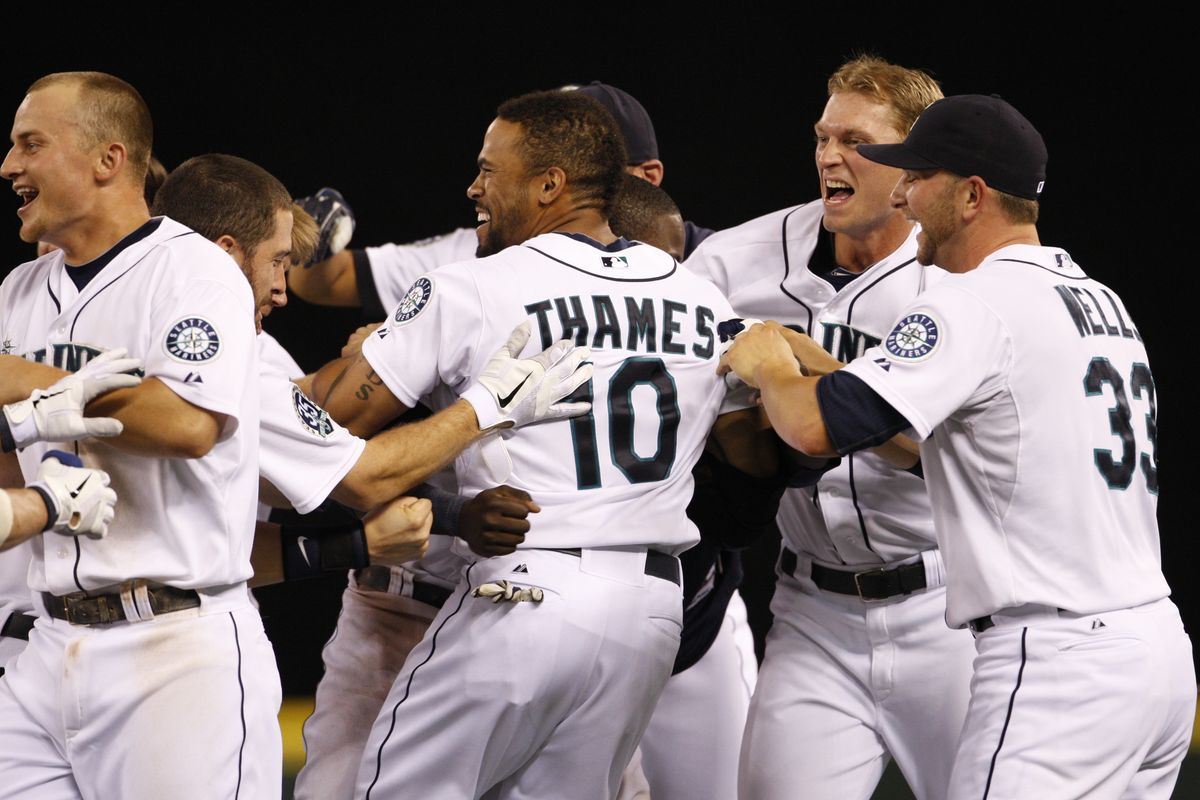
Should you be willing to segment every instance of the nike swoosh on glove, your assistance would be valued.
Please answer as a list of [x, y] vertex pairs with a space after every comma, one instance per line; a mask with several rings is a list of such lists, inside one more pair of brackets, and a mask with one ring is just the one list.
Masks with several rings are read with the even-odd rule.
[[562, 401], [592, 377], [593, 367], [587, 359], [591, 348], [575, 345], [569, 340], [560, 340], [538, 354], [525, 359], [517, 358], [531, 336], [531, 324], [527, 319], [515, 328], [507, 342], [494, 355], [472, 386], [462, 395], [475, 409], [481, 431], [509, 428], [581, 415], [591, 410], [591, 403]]
[[101, 539], [108, 533], [108, 526], [115, 514], [116, 492], [109, 487], [110, 479], [107, 473], [101, 470], [85, 468], [77, 456], [52, 449], [44, 456], [39, 472], [39, 479], [28, 487], [42, 490], [43, 496], [53, 501], [55, 508], [48, 508], [48, 524], [46, 530], [69, 535], [85, 535], [93, 539]]

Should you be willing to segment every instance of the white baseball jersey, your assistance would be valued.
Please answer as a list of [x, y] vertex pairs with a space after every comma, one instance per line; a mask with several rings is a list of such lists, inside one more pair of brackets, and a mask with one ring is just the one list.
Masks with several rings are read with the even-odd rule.
[[[306, 514], [320, 505], [358, 461], [366, 445], [365, 440], [355, 436], [333, 420], [325, 410], [306, 396], [274, 362], [260, 361], [260, 385], [261, 416], [259, 466], [261, 475], [284, 495], [298, 512]], [[273, 358], [268, 352], [260, 351], [260, 355]]]
[[[883, 339], [904, 307], [946, 273], [934, 267], [923, 267], [915, 261], [915, 231], [900, 247], [839, 290], [807, 267], [822, 234], [822, 202], [816, 201], [768, 214], [707, 238], [683, 266], [713, 281], [728, 297], [737, 314], [758, 319], [772, 319], [804, 331], [842, 362], [849, 362]], [[901, 560], [936, 544], [924, 481], [918, 476], [895, 468], [873, 453], [863, 452], [844, 457], [840, 465], [824, 475], [816, 487], [787, 490], [780, 505], [779, 526], [790, 548], [827, 563], [860, 565]]]
[[904, 313], [885, 342], [848, 367], [907, 419], [922, 442], [921, 453], [941, 548], [948, 570], [947, 621], [955, 627], [1002, 609], [1033, 603], [1083, 614], [1141, 605], [1164, 597], [1170, 592], [1161, 572], [1157, 523], [1156, 394], [1144, 345], [1124, 305], [1111, 289], [1087, 277], [1062, 249], [1015, 244], [990, 254], [976, 270], [949, 277], [917, 299]]
[[418, 277], [441, 266], [473, 258], [478, 245], [477, 235], [473, 228], [459, 228], [450, 233], [405, 244], [388, 243], [382, 246], [365, 248], [377, 294], [384, 309], [395, 308]]
[[[121, 502], [106, 539], [98, 540], [49, 533], [35, 539], [31, 589], [61, 594], [109, 586], [137, 577], [185, 588], [224, 586], [245, 581], [251, 574], [249, 557], [258, 474], [258, 386], [252, 298], [247, 281], [231, 258], [210, 242], [169, 218], [157, 218], [157, 229], [115, 253], [108, 264], [79, 292], [66, 271], [61, 250], [14, 269], [0, 288], [0, 337], [14, 353], [72, 371], [104, 350], [121, 347], [143, 361], [146, 377], [155, 378], [191, 404], [225, 416], [226, 421], [213, 450], [200, 459], [164, 459], [129, 455], [102, 443], [83, 441], [76, 448], [85, 463], [108, 472]], [[26, 479], [35, 475], [43, 452], [64, 443], [38, 443], [22, 450], [20, 460]]]
[[262, 330], [256, 338], [260, 363], [273, 365], [276, 369], [284, 374], [290, 381], [303, 377], [305, 373], [288, 351], [268, 332]]
[[[509, 484], [530, 492], [542, 509], [522, 548], [555, 548], [648, 545], [677, 554], [699, 539], [695, 527], [683, 514], [692, 490], [691, 472], [724, 397], [724, 382], [714, 373], [718, 357], [715, 323], [733, 311], [714, 285], [683, 270], [665, 253], [642, 243], [611, 251], [561, 233], [549, 233], [490, 257], [446, 266], [417, 280], [386, 324], [364, 342], [362, 353], [400, 402], [411, 406], [440, 383], [459, 393], [466, 389], [518, 323], [531, 318], [536, 332], [523, 353], [528, 356], [564, 337], [592, 347], [595, 376], [580, 394], [593, 402], [593, 412], [573, 420], [526, 427], [506, 441], [514, 466]], [[486, 470], [468, 452], [455, 464], [463, 493], [471, 495], [491, 486]]]

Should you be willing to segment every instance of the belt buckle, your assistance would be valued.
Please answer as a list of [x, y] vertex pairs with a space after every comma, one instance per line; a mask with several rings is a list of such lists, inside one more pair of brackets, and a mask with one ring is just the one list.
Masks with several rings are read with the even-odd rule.
[[884, 576], [889, 570], [881, 568], [876, 568], [854, 573], [853, 576], [854, 583], [859, 599], [865, 602], [879, 602], [888, 598], [865, 597], [863, 593], [863, 588], [859, 578], [866, 576]]

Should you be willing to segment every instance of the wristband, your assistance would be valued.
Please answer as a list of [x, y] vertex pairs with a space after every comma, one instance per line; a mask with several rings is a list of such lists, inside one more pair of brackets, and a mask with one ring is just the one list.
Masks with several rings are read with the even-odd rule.
[[362, 568], [370, 565], [365, 532], [360, 521], [330, 525], [280, 525], [284, 580], [289, 581], [320, 577], [326, 574]]

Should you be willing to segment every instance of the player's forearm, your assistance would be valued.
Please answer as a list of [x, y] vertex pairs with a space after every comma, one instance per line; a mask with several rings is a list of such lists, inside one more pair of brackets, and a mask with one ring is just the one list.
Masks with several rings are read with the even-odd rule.
[[2, 355], [0, 359], [0, 404], [9, 404], [26, 399], [34, 390], [46, 388], [68, 373], [60, 369], [44, 364], [29, 361], [21, 357], [12, 355]]
[[710, 434], [710, 445], [713, 452], [725, 463], [752, 477], [767, 478], [775, 476], [779, 470], [779, 455], [777, 441], [768, 424], [757, 408], [749, 408], [724, 414], [718, 417]]
[[361, 510], [371, 508], [406, 492], [446, 466], [481, 435], [475, 411], [468, 401], [459, 400], [448, 408], [426, 419], [383, 432], [368, 441], [362, 456], [332, 494], [336, 500]]
[[919, 446], [913, 440], [906, 436], [898, 434], [888, 441], [870, 450], [875, 453], [897, 468], [907, 470], [915, 466], [920, 459]]
[[805, 454], [815, 456], [830, 456], [837, 455], [829, 439], [817, 398], [816, 386], [819, 378], [802, 376], [795, 364], [767, 363], [755, 372], [755, 382], [759, 385], [763, 406], [774, 429], [785, 443]]
[[353, 254], [348, 250], [343, 250], [330, 258], [306, 268], [298, 268], [290, 271], [288, 280], [289, 286], [295, 295], [308, 302], [319, 305], [343, 307], [356, 307], [362, 304], [358, 290]]
[[0, 544], [0, 551], [8, 550], [43, 532], [47, 528], [48, 514], [45, 502], [35, 490], [23, 489], [0, 490], [4, 492], [7, 498], [0, 498], [0, 505], [7, 504], [11, 510], [11, 519], [7, 536], [3, 536], [4, 519], [8, 516], [0, 507], [0, 536], [3, 540]]
[[251, 555], [251, 562], [253, 574], [248, 585], [252, 588], [280, 583], [284, 581], [282, 550], [280, 536], [280, 525], [273, 523], [259, 521], [256, 526]]
[[328, 363], [317, 372], [312, 383], [313, 399], [325, 408], [332, 417], [357, 436], [370, 437], [408, 409], [397, 400], [368, 362], [360, 355], [341, 358]]
[[94, 400], [87, 406], [87, 416], [107, 416], [120, 420], [124, 427], [122, 435], [102, 441], [128, 453], [149, 457], [199, 458], [207, 454], [217, 442], [224, 420], [222, 415], [200, 408], [186, 401], [157, 379], [149, 378], [136, 387], [113, 391]]

